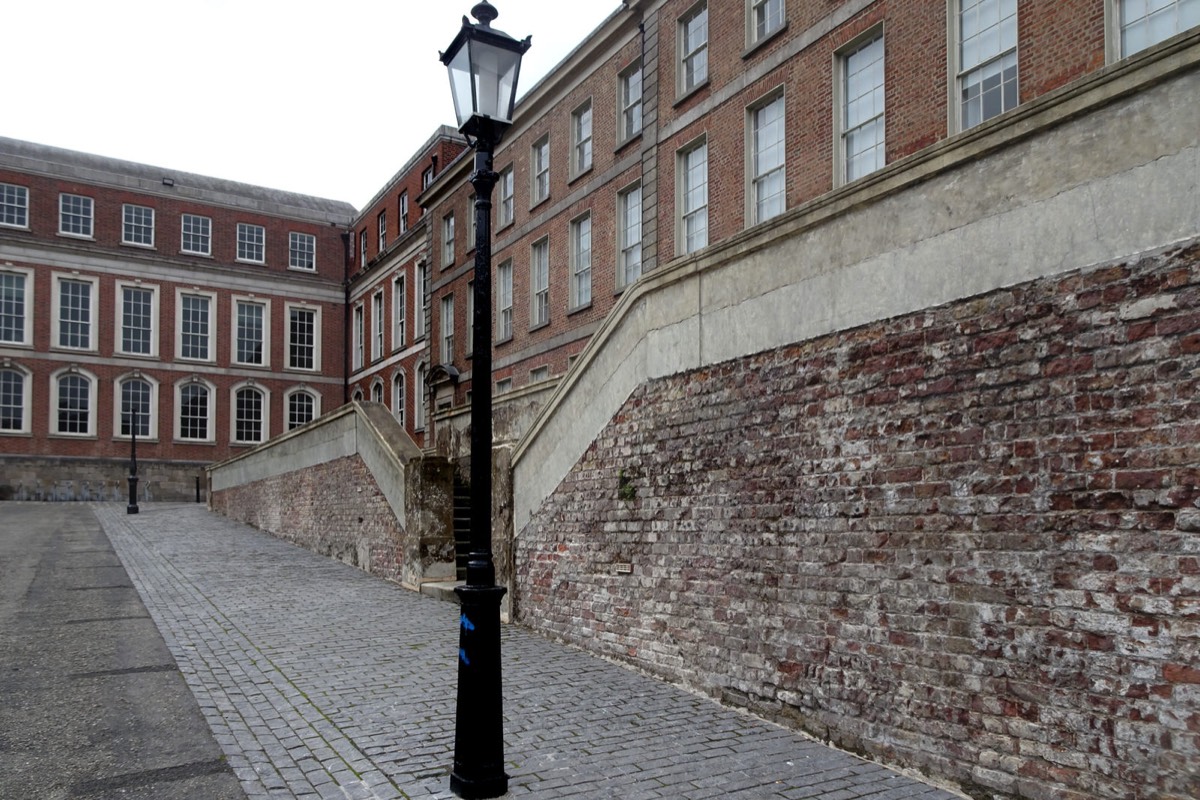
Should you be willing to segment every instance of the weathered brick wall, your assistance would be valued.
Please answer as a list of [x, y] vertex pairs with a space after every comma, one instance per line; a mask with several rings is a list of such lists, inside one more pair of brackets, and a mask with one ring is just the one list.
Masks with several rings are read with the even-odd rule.
[[[80, 458], [7, 454], [0, 457], [0, 500], [75, 500], [128, 501], [129, 456], [122, 459]], [[204, 463], [168, 462], [138, 458], [139, 491], [139, 501], [192, 502], [195, 498], [197, 477], [200, 481], [201, 499], [205, 497]], [[143, 452], [143, 443], [139, 440], [139, 452]]]
[[358, 455], [354, 455], [243, 485], [214, 492], [210, 504], [213, 510], [235, 520], [246, 523], [317, 553], [329, 556], [389, 580], [401, 581], [404, 562], [404, 544], [403, 529], [371, 473]]
[[528, 625], [804, 728], [847, 748], [951, 778], [979, 798], [1200, 798], [1200, 245], [1132, 262], [1054, 277], [642, 385], [515, 540], [517, 614]]

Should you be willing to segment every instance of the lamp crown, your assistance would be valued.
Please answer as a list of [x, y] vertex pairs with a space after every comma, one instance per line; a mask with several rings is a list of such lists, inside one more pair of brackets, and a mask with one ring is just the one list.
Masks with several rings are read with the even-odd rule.
[[491, 5], [486, 0], [482, 0], [472, 8], [471, 13], [479, 22], [479, 24], [485, 27], [490, 27], [490, 23], [498, 17], [498, 12], [495, 7]]

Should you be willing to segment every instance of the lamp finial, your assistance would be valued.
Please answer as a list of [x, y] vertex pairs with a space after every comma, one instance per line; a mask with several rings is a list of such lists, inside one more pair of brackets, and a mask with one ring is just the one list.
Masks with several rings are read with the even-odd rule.
[[485, 27], [490, 27], [490, 23], [498, 17], [498, 11], [485, 0], [482, 0], [472, 8], [471, 13], [479, 22], [479, 24]]

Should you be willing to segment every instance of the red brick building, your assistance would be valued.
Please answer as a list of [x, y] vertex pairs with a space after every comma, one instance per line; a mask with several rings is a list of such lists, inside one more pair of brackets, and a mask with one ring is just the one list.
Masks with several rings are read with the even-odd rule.
[[[657, 267], [766, 223], [778, 215], [952, 137], [1200, 23], [1194, 4], [1166, 3], [1156, 10], [1133, 0], [1068, 0], [1056, 3], [966, 0], [932, 3], [850, 0], [830, 4], [759, 0], [732, 3], [633, 0], [622, 5], [541, 82], [526, 89], [512, 128], [494, 157], [501, 178], [494, 195], [495, 390], [500, 436], [519, 437], [545, 393], [568, 369], [629, 283]], [[433, 421], [448, 452], [457, 452], [470, 388], [468, 289], [471, 278], [469, 161], [464, 158], [443, 172], [419, 200], [429, 213], [429, 359], [435, 370]]]
[[[1120, 0], [895, 2], [891, 0], [697, 2], [693, 0], [628, 0], [538, 84], [525, 87], [514, 124], [494, 157], [500, 180], [493, 197], [495, 334], [494, 371], [498, 438], [517, 439], [629, 285], [655, 269], [767, 224], [783, 213], [954, 137], [1198, 24], [1196, 3]], [[342, 204], [4, 140], [0, 149], [0, 266], [4, 284], [0, 439], [18, 487], [15, 458], [116, 459], [127, 442], [126, 396], [141, 409], [146, 457], [189, 464], [214, 461], [355, 397], [385, 403], [423, 447], [459, 455], [459, 437], [468, 424], [472, 210], [466, 143], [454, 130], [442, 127], [359, 213]]]
[[345, 204], [0, 138], [0, 448], [7, 496], [112, 497], [121, 480], [134, 431], [149, 496], [190, 496], [199, 465], [219, 460], [314, 418], [344, 403], [343, 326], [346, 227], [355, 210]]

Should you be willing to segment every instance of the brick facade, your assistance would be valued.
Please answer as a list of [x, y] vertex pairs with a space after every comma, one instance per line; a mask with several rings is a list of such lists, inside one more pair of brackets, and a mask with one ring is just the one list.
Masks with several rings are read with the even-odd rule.
[[317, 553], [331, 557], [383, 578], [399, 582], [403, 575], [405, 549], [403, 529], [371, 473], [358, 455], [345, 457], [317, 466], [215, 492], [210, 503], [212, 509], [230, 518], [253, 526]]
[[1194, 797], [1198, 792], [1197, 634], [1200, 429], [1196, 401], [1200, 363], [1200, 245], [1141, 259], [1037, 280], [928, 310], [652, 382], [637, 390], [515, 541], [517, 614], [532, 627], [795, 725], [847, 748], [949, 777], [978, 797]]
[[[307, 393], [313, 417], [343, 404], [343, 289], [346, 261], [342, 235], [354, 210], [346, 204], [0, 138], [0, 182], [23, 207], [17, 218], [10, 209], [0, 225], [0, 275], [5, 281], [5, 331], [0, 336], [0, 367], [5, 379], [4, 418], [0, 433], [3, 456], [15, 466], [43, 459], [42, 483], [95, 473], [95, 464], [129, 458], [128, 410], [120, 392], [129, 381], [142, 381], [148, 388], [149, 419], [138, 439], [142, 459], [193, 471], [196, 464], [220, 460], [290, 428], [289, 400], [293, 393]], [[313, 316], [311, 364], [292, 362], [289, 321], [293, 309]], [[60, 197], [77, 196], [90, 200], [90, 229], [79, 235], [60, 232]], [[183, 430], [181, 392], [193, 385], [206, 387], [209, 402], [202, 429]], [[74, 416], [74, 398], [62, 399], [63, 377], [73, 383], [82, 377], [87, 393], [82, 425], [63, 425], [60, 412]], [[80, 337], [66, 338], [68, 306], [64, 287], [82, 286]], [[239, 302], [260, 310], [260, 337], [239, 332]], [[184, 297], [198, 297], [205, 307], [189, 329], [195, 339], [184, 343]], [[128, 237], [124, 231], [126, 205], [138, 207], [147, 225]], [[261, 249], [239, 252], [239, 225], [258, 238]], [[184, 215], [204, 219], [203, 242], [185, 238], [194, 223]], [[245, 404], [238, 427], [237, 392], [261, 402], [259, 412]], [[126, 316], [125, 292], [136, 292], [139, 301]], [[292, 236], [305, 238], [307, 247], [292, 253]]]

